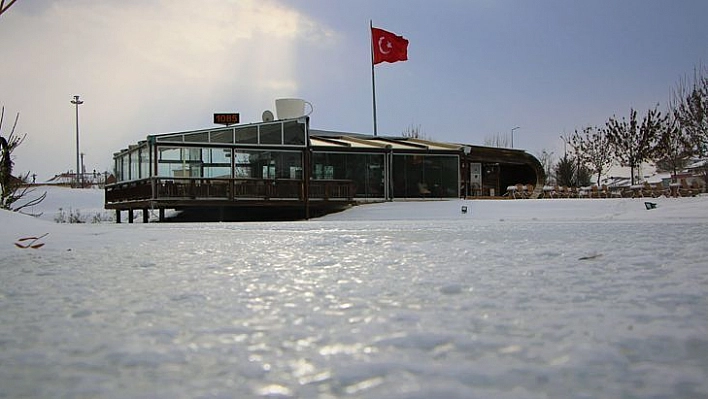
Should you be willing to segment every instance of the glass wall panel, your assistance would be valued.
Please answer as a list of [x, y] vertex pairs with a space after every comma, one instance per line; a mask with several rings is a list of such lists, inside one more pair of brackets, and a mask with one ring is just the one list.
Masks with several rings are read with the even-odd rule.
[[224, 130], [210, 131], [210, 143], [234, 143], [234, 129], [222, 129]]
[[165, 141], [172, 142], [177, 141], [181, 142], [184, 141], [184, 135], [182, 134], [173, 134], [165, 137], [161, 137], [161, 136], [156, 137], [156, 141]]
[[203, 173], [203, 177], [208, 178], [231, 178], [231, 169], [230, 165], [226, 166], [212, 165], [204, 165]]
[[122, 181], [122, 177], [120, 171], [120, 158], [114, 156], [114, 158], [113, 173], [116, 179], [116, 181]]
[[251, 163], [250, 158], [250, 153], [246, 151], [242, 151], [236, 150], [234, 154], [234, 178], [253, 178]]
[[127, 173], [127, 154], [123, 154], [118, 156], [115, 160], [115, 170], [116, 180], [119, 182], [128, 180]]
[[258, 144], [258, 126], [248, 126], [250, 127], [238, 128], [235, 131], [235, 142], [245, 144]]
[[122, 168], [123, 180], [126, 181], [130, 180], [129, 171], [129, 153], [125, 153], [122, 157]]
[[129, 173], [128, 180], [135, 180], [139, 178], [139, 152], [136, 150], [134, 150], [129, 152], [129, 164], [130, 162], [129, 169], [130, 167]]
[[231, 178], [231, 149], [217, 148], [202, 148], [203, 172], [203, 177], [222, 178]]
[[283, 124], [283, 144], [290, 145], [305, 145], [306, 141], [305, 124], [298, 123], [297, 121], [289, 121], [284, 123]]
[[441, 178], [440, 183], [442, 191], [441, 197], [454, 198], [460, 196], [460, 161], [458, 156], [439, 156], [435, 158], [439, 161], [439, 165], [441, 169]]
[[158, 156], [158, 161], [181, 161], [181, 152], [180, 148], [168, 147], [159, 147]]
[[392, 176], [394, 197], [404, 198], [409, 197], [433, 197], [442, 198], [457, 197], [459, 193], [459, 160], [457, 156], [439, 155], [394, 155]]
[[234, 177], [239, 178], [274, 179], [302, 179], [302, 156], [301, 152], [295, 151], [270, 151], [248, 150], [237, 150], [235, 154]]
[[191, 131], [153, 136], [155, 141], [167, 144], [177, 142], [200, 143], [227, 144], [280, 145], [303, 146], [307, 143], [307, 119], [299, 120], [275, 121], [243, 126], [219, 128], [209, 131], [204, 130], [198, 131]]
[[209, 132], [195, 132], [197, 133], [185, 134], [184, 137], [184, 141], [187, 142], [195, 142], [206, 143], [208, 142]]
[[150, 154], [149, 150], [150, 150], [148, 146], [144, 146], [139, 149], [140, 165], [140, 174], [139, 178], [141, 179], [150, 177], [151, 173], [150, 172]]
[[260, 139], [260, 144], [273, 145], [278, 145], [282, 144], [282, 122], [276, 122], [278, 123], [260, 125], [260, 129], [259, 133]]
[[209, 155], [204, 157], [210, 161], [208, 162], [218, 163], [222, 163], [230, 165], [231, 161], [231, 153], [233, 151], [229, 148], [211, 148], [204, 150], [209, 152]]
[[358, 154], [336, 153], [314, 153], [312, 159], [312, 178], [315, 180], [349, 180], [355, 185], [355, 197], [372, 198], [380, 198], [384, 197], [384, 154]]
[[273, 158], [275, 161], [276, 170], [275, 171], [277, 179], [302, 179], [302, 157], [300, 152], [273, 152]]
[[[250, 177], [259, 179], [268, 178], [269, 172], [268, 165], [269, 167], [271, 161], [269, 152], [253, 151], [248, 151], [249, 158], [248, 166], [250, 170]], [[265, 168], [265, 175], [263, 172]]]
[[164, 147], [158, 147], [158, 176], [163, 177], [173, 177], [177, 178], [184, 177], [203, 177], [202, 148], [196, 148]]

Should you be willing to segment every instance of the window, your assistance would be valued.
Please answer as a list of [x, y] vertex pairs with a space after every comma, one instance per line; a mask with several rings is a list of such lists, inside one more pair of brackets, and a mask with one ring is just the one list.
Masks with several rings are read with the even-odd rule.
[[203, 177], [203, 169], [204, 163], [202, 159], [202, 148], [163, 147], [158, 147], [158, 176], [163, 177]]
[[230, 150], [226, 150], [222, 148], [202, 148], [203, 169], [203, 176], [213, 178], [231, 178], [231, 171]]
[[305, 124], [300, 123], [296, 121], [291, 121], [283, 123], [283, 144], [290, 145], [305, 145], [306, 143]]
[[208, 132], [195, 132], [197, 133], [185, 134], [184, 137], [184, 141], [187, 142], [193, 142], [206, 143], [208, 142], [209, 134]]
[[224, 130], [210, 131], [210, 143], [234, 143], [234, 129], [222, 129]]
[[260, 129], [259, 134], [260, 139], [259, 143], [263, 145], [263, 144], [282, 145], [282, 123], [278, 122], [279, 123], [260, 125]]
[[237, 178], [289, 179], [302, 179], [302, 157], [300, 152], [296, 151], [273, 151], [251, 150], [239, 150], [235, 152], [234, 175]]
[[234, 153], [234, 178], [249, 178], [253, 177], [252, 175], [250, 161], [250, 153], [238, 151]]
[[131, 180], [135, 180], [139, 178], [139, 152], [136, 150], [134, 150], [129, 153], [129, 167], [130, 167], [128, 179]]
[[140, 163], [140, 174], [139, 178], [142, 179], [150, 177], [151, 173], [150, 155], [149, 148], [146, 144], [145, 146], [141, 147], [139, 151]]
[[314, 153], [312, 161], [313, 165], [312, 176], [314, 180], [350, 180], [355, 186], [355, 196], [367, 198], [380, 198], [384, 196], [384, 154], [358, 154], [336, 153]]
[[392, 175], [393, 181], [394, 197], [439, 197], [455, 197], [459, 195], [459, 158], [453, 155], [395, 154], [393, 158], [393, 171]]
[[245, 128], [235, 129], [235, 143], [248, 144], [258, 144], [258, 126], [250, 126]]
[[125, 175], [124, 161], [125, 157], [124, 155], [120, 155], [115, 158], [115, 166], [116, 180], [120, 182], [120, 181], [124, 181], [128, 179]]

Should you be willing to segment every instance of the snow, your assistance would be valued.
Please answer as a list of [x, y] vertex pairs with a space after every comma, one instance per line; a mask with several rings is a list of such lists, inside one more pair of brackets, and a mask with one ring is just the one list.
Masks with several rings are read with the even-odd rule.
[[[502, 200], [397, 202], [365, 205], [319, 219], [288, 223], [55, 224], [58, 208], [77, 210], [89, 217], [102, 212], [103, 192], [49, 187], [47, 200], [32, 210], [39, 218], [0, 211], [0, 397], [209, 398], [541, 398], [650, 397], [695, 398], [708, 396], [708, 272], [704, 255], [708, 229], [708, 198]], [[19, 238], [47, 234], [40, 249], [21, 249], [13, 245]], [[646, 210], [644, 201], [657, 203], [656, 209]]]

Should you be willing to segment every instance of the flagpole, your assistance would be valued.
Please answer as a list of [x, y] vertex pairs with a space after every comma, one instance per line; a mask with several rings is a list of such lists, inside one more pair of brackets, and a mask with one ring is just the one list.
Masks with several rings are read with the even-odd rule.
[[373, 24], [371, 19], [370, 22], [370, 35], [371, 57], [371, 64], [372, 86], [372, 93], [373, 115], [373, 130], [374, 136], [377, 136], [377, 113], [376, 100], [375, 77], [374, 58], [373, 37], [371, 36], [373, 32]]

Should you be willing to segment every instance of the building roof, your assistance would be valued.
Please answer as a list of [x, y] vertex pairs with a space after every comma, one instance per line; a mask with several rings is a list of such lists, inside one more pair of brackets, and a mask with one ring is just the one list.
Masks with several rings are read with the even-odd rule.
[[463, 145], [436, 142], [414, 138], [387, 136], [375, 136], [356, 133], [351, 133], [328, 131], [314, 129], [310, 129], [310, 138], [312, 147], [317, 147], [359, 149], [382, 149], [426, 151], [462, 151]]

